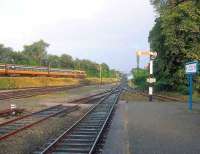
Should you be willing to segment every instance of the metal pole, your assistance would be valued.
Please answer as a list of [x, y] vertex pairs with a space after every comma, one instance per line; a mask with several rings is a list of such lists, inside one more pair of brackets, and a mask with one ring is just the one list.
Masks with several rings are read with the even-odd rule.
[[193, 87], [192, 78], [192, 74], [190, 74], [188, 75], [189, 81], [189, 94], [188, 107], [191, 112], [192, 110], [192, 99]]
[[50, 76], [50, 68], [51, 70], [50, 62], [48, 62], [48, 76]]

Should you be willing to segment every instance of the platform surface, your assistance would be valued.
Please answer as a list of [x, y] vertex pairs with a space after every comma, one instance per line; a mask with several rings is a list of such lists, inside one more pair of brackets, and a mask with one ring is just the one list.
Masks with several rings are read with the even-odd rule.
[[194, 109], [192, 113], [187, 110], [187, 103], [159, 102], [133, 102], [135, 101], [126, 103], [122, 102], [118, 103], [116, 112], [104, 147], [103, 154], [200, 154], [200, 104], [194, 104]]

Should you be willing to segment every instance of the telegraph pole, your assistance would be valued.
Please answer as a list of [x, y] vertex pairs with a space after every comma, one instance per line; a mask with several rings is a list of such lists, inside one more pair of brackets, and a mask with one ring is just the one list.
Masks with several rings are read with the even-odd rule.
[[51, 66], [50, 62], [48, 62], [48, 76], [50, 76], [50, 72]]
[[99, 75], [100, 81], [100, 85], [102, 85], [102, 67], [100, 63], [99, 66]]
[[137, 69], [139, 69], [139, 62], [140, 58], [139, 54], [137, 54]]

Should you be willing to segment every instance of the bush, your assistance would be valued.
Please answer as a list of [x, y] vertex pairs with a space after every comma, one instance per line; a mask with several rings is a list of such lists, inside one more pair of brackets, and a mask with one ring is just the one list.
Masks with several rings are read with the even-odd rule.
[[200, 76], [197, 76], [195, 82], [195, 88], [199, 94], [200, 92]]
[[148, 77], [148, 71], [145, 69], [136, 69], [132, 71], [133, 75], [133, 79], [132, 82], [135, 83], [133, 84], [137, 86], [137, 88], [143, 90], [147, 88], [148, 84], [146, 81], [146, 80]]
[[187, 95], [188, 93], [188, 87], [184, 85], [180, 85], [180, 87], [179, 85], [177, 89], [178, 91], [179, 92], [184, 95]]
[[172, 89], [171, 85], [169, 85], [169, 83], [164, 79], [158, 79], [156, 83], [155, 84], [155, 90], [158, 91], [168, 91]]

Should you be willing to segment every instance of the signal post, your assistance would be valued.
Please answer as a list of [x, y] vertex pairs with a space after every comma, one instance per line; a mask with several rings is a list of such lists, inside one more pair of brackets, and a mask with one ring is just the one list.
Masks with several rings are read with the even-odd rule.
[[136, 52], [137, 56], [137, 66], [139, 69], [139, 57], [142, 56], [150, 56], [150, 60], [149, 73], [149, 78], [147, 78], [147, 82], [149, 83], [149, 101], [152, 101], [153, 97], [153, 85], [156, 81], [156, 80], [153, 76], [153, 61], [156, 57], [157, 56], [157, 52], [145, 51], [138, 51]]

